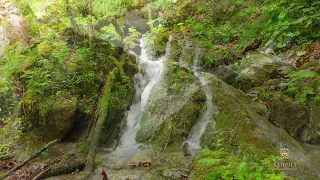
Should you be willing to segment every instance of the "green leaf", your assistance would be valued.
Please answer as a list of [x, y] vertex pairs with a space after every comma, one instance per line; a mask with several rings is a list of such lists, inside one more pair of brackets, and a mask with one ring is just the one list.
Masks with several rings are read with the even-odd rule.
[[281, 83], [279, 86], [282, 88], [287, 87], [289, 85], [286, 83]]
[[301, 18], [300, 18], [292, 23], [293, 24], [299, 24], [308, 19], [309, 18], [305, 16]]
[[287, 43], [283, 42], [281, 43], [277, 43], [277, 47], [281, 49], [282, 48], [286, 47], [287, 45]]
[[320, 30], [316, 31], [318, 32], [312, 32], [311, 35], [312, 37], [316, 38], [320, 37]]
[[308, 52], [306, 51], [301, 51], [297, 53], [297, 57], [298, 56], [300, 57], [306, 54]]
[[301, 79], [313, 78], [317, 76], [318, 75], [317, 72], [309, 70], [309, 69], [305, 70], [302, 70], [298, 72], [294, 73], [290, 75], [290, 78]]
[[303, 94], [310, 95], [315, 94], [313, 88], [311, 87], [306, 87], [306, 88], [303, 92]]

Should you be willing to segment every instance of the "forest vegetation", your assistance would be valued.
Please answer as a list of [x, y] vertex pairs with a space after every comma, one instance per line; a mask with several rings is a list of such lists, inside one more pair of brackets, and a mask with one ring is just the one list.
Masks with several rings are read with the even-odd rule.
[[[100, 179], [108, 177], [114, 179], [138, 178], [143, 179], [178, 179], [183, 178], [195, 180], [234, 179], [244, 180], [251, 179], [319, 179], [320, 125], [320, 1], [314, 0], [0, 0], [0, 179], [8, 175], [8, 179], [29, 179], [55, 176], [59, 179]], [[118, 167], [117, 161], [110, 167], [104, 166], [107, 161], [103, 158], [107, 150], [121, 146], [122, 135], [128, 130], [130, 111], [137, 102], [141, 103], [148, 86], [147, 105], [140, 110], [133, 128], [134, 143], [141, 145], [141, 153], [134, 154], [133, 158]], [[201, 136], [199, 144], [202, 149], [195, 155], [184, 157], [191, 146], [183, 145], [189, 139], [194, 127], [205, 118], [207, 113], [207, 120], [204, 132], [197, 131]], [[19, 170], [9, 175], [9, 171], [43, 147], [47, 147]], [[286, 171], [275, 165], [280, 162], [295, 163], [298, 169]], [[144, 48], [155, 64], [141, 63], [144, 56]], [[127, 165], [144, 161], [148, 155], [146, 168], [141, 168], [139, 164], [126, 169]], [[284, 158], [279, 150], [288, 149], [291, 156], [289, 160]], [[159, 77], [151, 73], [161, 66]], [[145, 39], [146, 47], [142, 46]]]

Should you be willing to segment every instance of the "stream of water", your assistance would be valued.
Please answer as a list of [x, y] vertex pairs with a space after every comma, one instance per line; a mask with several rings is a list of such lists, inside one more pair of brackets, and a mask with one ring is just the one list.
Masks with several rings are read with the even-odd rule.
[[201, 149], [201, 140], [204, 133], [209, 122], [211, 117], [212, 117], [214, 107], [212, 100], [212, 92], [204, 77], [199, 73], [199, 67], [198, 67], [200, 52], [201, 54], [201, 49], [197, 48], [195, 51], [195, 57], [193, 65], [193, 72], [195, 76], [199, 79], [203, 88], [205, 92], [206, 98], [206, 105], [207, 107], [201, 118], [192, 128], [189, 134], [187, 141], [190, 147], [190, 150], [196, 150]]
[[145, 74], [139, 73], [134, 75], [134, 86], [136, 91], [133, 102], [127, 114], [126, 121], [126, 126], [121, 137], [120, 142], [118, 146], [112, 153], [112, 155], [123, 156], [130, 157], [138, 151], [140, 145], [135, 140], [136, 134], [140, 128], [139, 123], [144, 111], [147, 109], [149, 103], [152, 98], [153, 91], [155, 90], [155, 85], [160, 81], [162, 73], [163, 67], [163, 63], [164, 59], [159, 59], [161, 60], [156, 61], [149, 55], [145, 46], [145, 39], [143, 38], [140, 40], [141, 52], [139, 63], [139, 67], [145, 71]]
[[131, 163], [137, 163], [135, 159], [139, 161], [151, 161], [151, 155], [152, 149], [148, 149], [148, 147], [143, 146], [135, 140], [137, 133], [140, 128], [140, 121], [142, 116], [149, 106], [157, 86], [161, 79], [163, 70], [163, 62], [170, 57], [170, 43], [172, 38], [170, 37], [166, 48], [166, 52], [164, 56], [158, 59], [156, 59], [149, 54], [146, 45], [144, 36], [140, 41], [141, 52], [138, 65], [140, 70], [140, 72], [134, 75], [134, 85], [136, 92], [130, 109], [127, 113], [126, 119], [126, 125], [119, 141], [118, 146], [114, 149], [108, 149], [106, 154], [100, 154], [101, 158], [98, 156], [97, 161], [101, 161], [100, 164], [96, 170], [95, 176], [90, 179], [99, 179], [102, 168], [108, 171], [108, 177], [115, 179], [126, 179], [126, 177], [137, 177], [134, 179], [145, 179], [148, 174], [144, 174], [140, 171], [134, 173], [142, 173], [142, 174], [132, 174], [132, 171], [128, 170], [119, 171], [118, 167], [126, 166]]

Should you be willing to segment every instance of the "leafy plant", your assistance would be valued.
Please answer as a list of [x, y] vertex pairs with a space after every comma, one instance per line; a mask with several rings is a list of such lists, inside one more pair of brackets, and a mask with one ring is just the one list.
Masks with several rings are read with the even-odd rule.
[[5, 158], [9, 156], [10, 156], [11, 152], [10, 153], [10, 148], [8, 144], [0, 144], [0, 159]]
[[224, 179], [255, 180], [269, 179], [278, 180], [285, 179], [286, 177], [283, 173], [277, 172], [274, 167], [274, 162], [280, 158], [272, 155], [264, 158], [255, 162], [256, 161], [249, 160], [248, 155], [244, 154], [241, 159], [240, 157], [229, 153], [223, 149], [213, 151], [205, 149], [201, 151], [201, 156], [197, 159], [195, 163], [194, 168], [190, 177], [196, 180], [201, 180], [205, 179], [207, 180]]
[[205, 60], [205, 64], [209, 66], [211, 66], [214, 62], [215, 60], [213, 56], [208, 56], [210, 57], [206, 57]]
[[289, 82], [285, 83], [281, 83], [280, 86], [280, 87], [284, 88], [283, 87], [287, 88], [285, 92], [289, 95], [294, 96], [292, 97], [297, 97], [300, 102], [306, 103], [308, 99], [308, 96], [317, 94], [316, 93], [314, 88], [305, 83], [305, 80], [310, 79], [316, 78], [318, 75], [317, 73], [308, 69], [306, 70], [302, 70], [289, 75], [288, 77], [290, 78]]
[[178, 72], [174, 73], [170, 79], [169, 83], [168, 81], [169, 88], [172, 92], [177, 93], [182, 91], [185, 87], [185, 83], [189, 82], [190, 81], [190, 77], [188, 73], [182, 70], [178, 70]]

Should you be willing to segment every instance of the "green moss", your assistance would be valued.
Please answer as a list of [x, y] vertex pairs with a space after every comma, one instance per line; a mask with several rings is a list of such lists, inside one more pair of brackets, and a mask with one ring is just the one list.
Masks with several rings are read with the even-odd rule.
[[[153, 143], [158, 145], [163, 148], [167, 143], [174, 146], [180, 146], [181, 144], [188, 135], [192, 127], [200, 117], [202, 107], [205, 105], [206, 99], [204, 92], [200, 88], [185, 104], [179, 111], [172, 116], [166, 119], [159, 130], [155, 133], [155, 137], [152, 140]], [[170, 139], [169, 137], [170, 134]]]
[[173, 62], [178, 62], [179, 60], [180, 55], [182, 51], [182, 48], [183, 44], [178, 40], [180, 39], [177, 39], [181, 37], [177, 37], [178, 38], [174, 38], [171, 42], [170, 56], [170, 60], [175, 61]]
[[138, 67], [132, 63], [135, 59], [135, 56], [125, 55], [121, 57], [124, 64], [122, 65], [123, 73], [117, 74], [114, 81], [108, 98], [109, 104], [107, 108], [107, 114], [100, 140], [102, 142], [112, 143], [114, 139], [118, 138], [124, 116], [131, 104], [135, 91], [133, 83], [133, 77], [138, 71]]
[[185, 53], [183, 59], [184, 62], [188, 64], [188, 67], [192, 67], [194, 60], [195, 54], [195, 50], [192, 48], [185, 48]]
[[167, 74], [167, 78], [169, 79], [168, 83], [169, 89], [171, 94], [178, 93], [184, 91], [184, 90], [188, 83], [190, 83], [192, 80], [192, 76], [190, 76], [190, 73], [188, 69], [183, 68], [176, 64], [171, 64], [173, 65], [169, 65], [170, 69], [171, 69], [170, 73]]

